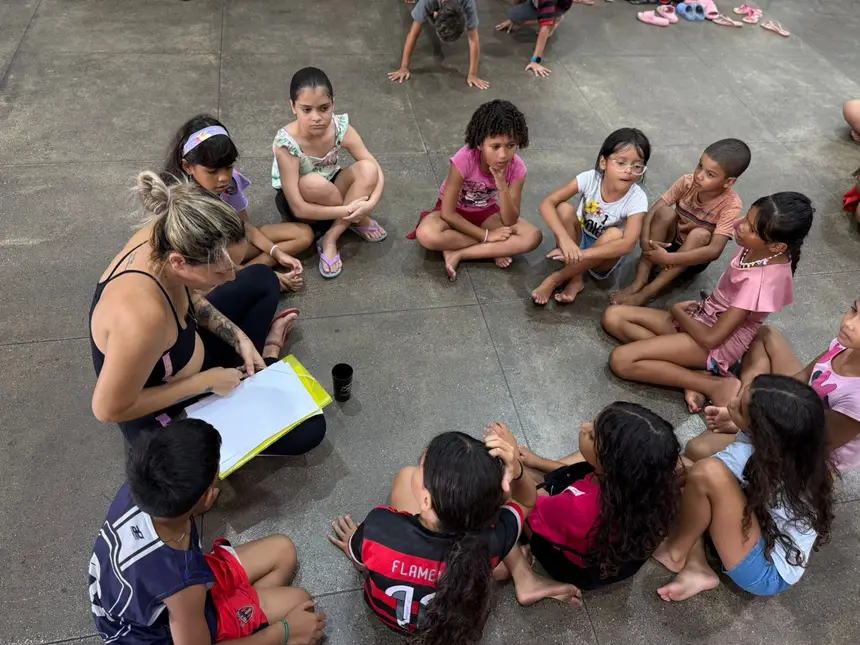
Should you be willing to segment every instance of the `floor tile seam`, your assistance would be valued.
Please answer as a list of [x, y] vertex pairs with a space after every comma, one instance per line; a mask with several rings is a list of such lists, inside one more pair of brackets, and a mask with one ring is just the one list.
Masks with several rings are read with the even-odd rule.
[[592, 630], [593, 639], [596, 645], [601, 645], [597, 634], [597, 630], [593, 620], [588, 609], [588, 605], [587, 601], [583, 597], [582, 602], [582, 608], [585, 612], [590, 626]]
[[5, 81], [8, 76], [13, 64], [19, 53], [24, 40], [41, 5], [41, 0], [39, 1], [32, 14], [10, 58], [6, 68], [0, 80], [0, 87], [3, 87]]
[[317, 599], [324, 598], [333, 597], [338, 595], [352, 593], [363, 590], [363, 586], [359, 586], [357, 587], [338, 590], [316, 594], [312, 594], [312, 598], [315, 600]]
[[[604, 131], [610, 131], [611, 129], [609, 125], [603, 119], [600, 112], [596, 110], [589, 98], [577, 82], [568, 66], [564, 64], [563, 59], [559, 59], [558, 63], [577, 92], [591, 111], [598, 123], [600, 123]], [[549, 149], [565, 148], [564, 144], [560, 144], [557, 148], [554, 146], [550, 146]]]
[[39, 641], [32, 645], [57, 645], [63, 643], [72, 643], [86, 639], [89, 639], [94, 637], [98, 637], [98, 635], [95, 631], [84, 635], [78, 636], [69, 637], [61, 639], [55, 640]]
[[220, 36], [218, 50], [218, 68], [217, 87], [216, 110], [219, 120], [221, 119], [221, 85], [223, 65], [223, 52], [224, 34], [225, 22], [226, 0], [221, 0], [221, 13]]

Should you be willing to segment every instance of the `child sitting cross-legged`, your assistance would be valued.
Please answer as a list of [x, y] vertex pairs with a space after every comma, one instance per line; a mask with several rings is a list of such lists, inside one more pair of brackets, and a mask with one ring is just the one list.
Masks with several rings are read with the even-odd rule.
[[[715, 142], [705, 149], [693, 174], [682, 176], [651, 208], [646, 216], [640, 239], [642, 254], [633, 283], [612, 296], [612, 303], [640, 306], [649, 302], [680, 277], [693, 276], [705, 270], [709, 263], [719, 258], [728, 242], [733, 236], [733, 222], [742, 215], [742, 201], [732, 187], [749, 165], [751, 157], [750, 148], [738, 139], [726, 139]], [[659, 273], [653, 278], [654, 269], [659, 267]]]
[[[593, 422], [583, 423], [579, 436], [579, 451], [558, 461], [539, 457], [523, 446], [518, 447], [523, 462], [540, 481], [536, 505], [527, 520], [525, 531], [530, 543], [531, 553], [553, 579], [575, 585], [582, 589], [594, 589], [635, 575], [667, 535], [676, 515], [681, 492], [675, 475], [681, 448], [670, 423], [650, 410], [635, 403], [615, 402], [603, 409]], [[505, 560], [515, 584], [517, 600], [522, 604], [529, 604], [546, 595], [545, 589], [520, 550], [513, 550]]]
[[665, 601], [680, 601], [718, 586], [720, 581], [707, 562], [702, 535], [707, 531], [729, 578], [744, 591], [764, 597], [779, 594], [798, 582], [805, 571], [812, 551], [828, 540], [833, 519], [833, 472], [828, 453], [823, 402], [811, 387], [789, 376], [760, 375], [728, 405], [739, 432], [734, 442], [718, 454], [695, 463], [687, 473], [679, 516], [667, 539], [655, 552], [653, 557], [677, 575], [673, 582], [658, 589], [658, 593]]
[[[494, 570], [511, 551], [520, 551], [517, 545], [526, 516], [535, 502], [535, 486], [524, 475], [517, 446], [504, 424], [492, 424], [483, 442], [460, 432], [444, 432], [431, 440], [417, 466], [405, 467], [395, 478], [391, 495], [391, 507], [378, 506], [357, 526], [348, 515], [331, 523], [336, 535], [328, 537], [365, 574], [364, 595], [368, 606], [386, 626], [413, 636], [410, 642], [419, 645], [469, 645], [479, 641], [492, 604]], [[578, 604], [579, 591], [573, 586], [545, 581], [544, 595], [556, 596]], [[517, 501], [506, 501], [509, 492]]]
[[237, 645], [313, 645], [322, 639], [327, 616], [314, 612], [315, 603], [305, 590], [289, 586], [298, 563], [294, 543], [285, 535], [272, 535], [233, 547], [225, 540], [216, 540], [212, 552], [204, 555], [194, 517], [210, 510], [220, 492], [215, 486], [220, 462], [221, 436], [210, 424], [193, 418], [175, 421], [156, 432], [144, 433], [128, 447], [126, 466], [127, 482], [122, 486], [110, 506], [97, 539], [89, 567], [89, 588], [92, 612], [97, 631], [106, 642], [121, 645], [183, 645], [227, 642]]
[[464, 260], [493, 259], [499, 268], [508, 268], [516, 255], [524, 254], [536, 248], [542, 240], [542, 234], [537, 228], [520, 217], [521, 201], [527, 169], [516, 151], [529, 145], [528, 128], [524, 116], [512, 103], [502, 100], [494, 100], [481, 105], [474, 113], [466, 129], [464, 146], [451, 158], [447, 178], [440, 188], [438, 200], [432, 211], [422, 212], [416, 229], [406, 237], [417, 240], [425, 249], [442, 252], [448, 277], [454, 281], [459, 263]]
[[778, 312], [793, 302], [794, 272], [798, 263], [803, 242], [811, 228], [814, 210], [808, 197], [797, 192], [783, 192], [760, 198], [754, 203], [744, 219], [737, 220], [734, 225], [735, 240], [740, 248], [723, 273], [713, 293], [702, 301], [687, 301], [673, 305], [669, 312], [643, 307], [612, 305], [603, 314], [603, 328], [622, 343], [609, 354], [609, 366], [615, 375], [627, 380], [684, 389], [688, 410], [692, 413], [700, 411], [707, 398], [716, 406], [725, 406], [740, 388], [740, 382], [730, 373], [733, 366], [742, 358], [769, 314]]

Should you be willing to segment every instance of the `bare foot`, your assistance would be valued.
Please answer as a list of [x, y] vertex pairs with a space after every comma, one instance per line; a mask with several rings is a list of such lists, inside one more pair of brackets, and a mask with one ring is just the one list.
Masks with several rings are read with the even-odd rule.
[[376, 240], [384, 236], [387, 232], [374, 219], [369, 216], [367, 216], [355, 225], [356, 228], [363, 229], [361, 237], [366, 237], [372, 240]]
[[546, 305], [556, 288], [560, 286], [556, 278], [555, 278], [553, 273], [543, 281], [539, 287], [532, 292], [532, 298], [535, 304], [540, 305]]
[[686, 389], [684, 391], [685, 400], [687, 404], [688, 410], [691, 414], [699, 413], [706, 402], [706, 398], [704, 394], [692, 390]]
[[275, 271], [277, 277], [280, 283], [280, 292], [296, 292], [302, 289], [304, 285], [302, 275], [297, 275], [293, 272], [288, 273], [277, 271]]
[[559, 248], [554, 248], [553, 250], [546, 254], [545, 258], [563, 262], [564, 258], [563, 254]]
[[443, 257], [445, 264], [445, 269], [450, 281], [454, 281], [457, 275], [456, 270], [460, 261], [460, 256], [457, 251], [447, 250], [443, 252]]
[[726, 433], [731, 434], [736, 433], [740, 430], [732, 420], [729, 412], [726, 407], [707, 406], [705, 409], [705, 418], [707, 428], [716, 433]]
[[640, 284], [634, 281], [632, 284], [611, 294], [610, 295], [610, 300], [612, 304], [627, 304], [626, 299], [630, 296], [639, 292], [644, 288], [645, 284]]
[[664, 601], [681, 601], [689, 598], [701, 592], [715, 588], [720, 584], [718, 576], [709, 566], [691, 562], [681, 571], [671, 583], [658, 589], [657, 592]]
[[504, 269], [506, 269], [512, 265], [513, 259], [512, 257], [501, 257], [499, 258], [495, 258], [494, 261], [497, 267]]
[[515, 583], [515, 595], [519, 604], [525, 606], [531, 605], [541, 600], [549, 598], [577, 606], [581, 606], [581, 592], [576, 586], [556, 582], [530, 572], [527, 576], [525, 575]]
[[584, 288], [584, 280], [581, 274], [569, 280], [570, 281], [563, 291], [555, 295], [554, 298], [559, 304], [569, 304], [573, 303], [577, 296]]
[[719, 407], [727, 407], [730, 401], [737, 395], [741, 388], [741, 382], [733, 376], [727, 376], [720, 379], [720, 383], [710, 396], [711, 400], [714, 406]]
[[679, 560], [672, 556], [669, 545], [668, 539], [663, 541], [651, 556], [672, 572], [679, 573], [683, 570], [686, 564], [686, 557], [680, 560]]
[[646, 295], [643, 291], [639, 290], [625, 295], [622, 290], [610, 297], [612, 304], [634, 306], [644, 306], [650, 302], [651, 298]]
[[263, 358], [279, 358], [285, 343], [292, 330], [294, 323], [298, 316], [298, 313], [291, 313], [273, 321], [265, 341], [264, 349], [262, 354]]

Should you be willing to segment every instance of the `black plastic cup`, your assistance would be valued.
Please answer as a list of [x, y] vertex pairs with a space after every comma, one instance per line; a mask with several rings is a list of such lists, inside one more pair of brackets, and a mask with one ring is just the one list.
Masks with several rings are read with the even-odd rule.
[[345, 363], [336, 364], [332, 369], [332, 374], [334, 394], [334, 399], [339, 402], [345, 402], [349, 400], [351, 396], [351, 392], [353, 377], [353, 367]]

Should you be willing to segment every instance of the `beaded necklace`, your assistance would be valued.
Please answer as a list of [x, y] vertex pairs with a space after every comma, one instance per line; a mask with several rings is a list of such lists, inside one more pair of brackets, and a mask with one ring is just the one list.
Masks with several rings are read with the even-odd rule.
[[757, 260], [750, 262], [746, 262], [745, 259], [750, 249], [745, 249], [739, 259], [738, 262], [739, 267], [745, 269], [768, 265], [770, 261], [782, 255], [782, 252]]

